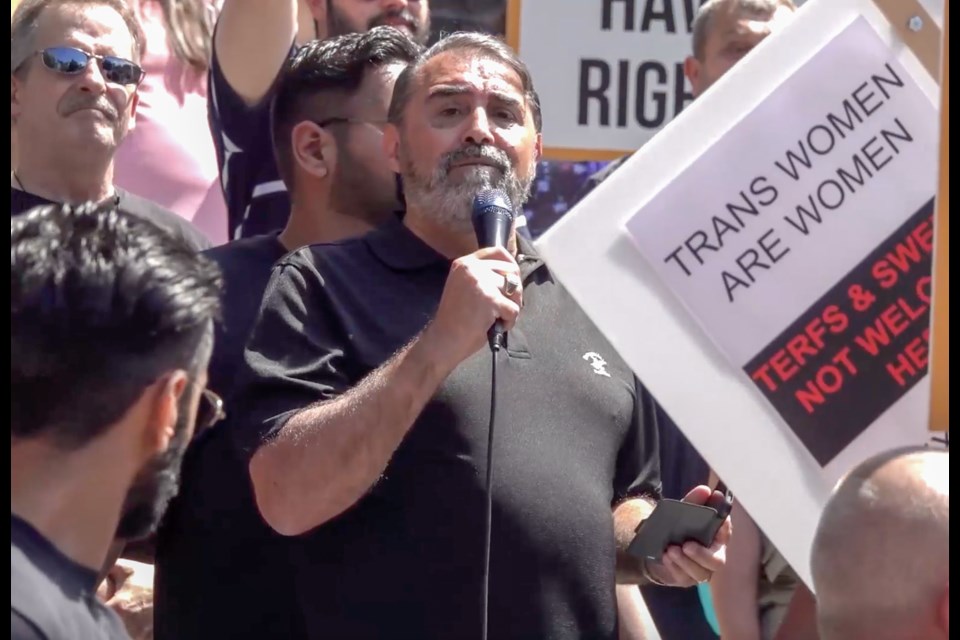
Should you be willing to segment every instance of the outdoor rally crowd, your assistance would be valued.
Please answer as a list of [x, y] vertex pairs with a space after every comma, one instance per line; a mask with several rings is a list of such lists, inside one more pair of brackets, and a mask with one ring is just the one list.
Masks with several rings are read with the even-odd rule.
[[[18, 0], [11, 23], [11, 633], [17, 639], [155, 638], [162, 639], [366, 638], [669, 639], [933, 639], [949, 637], [948, 453], [921, 447], [884, 452], [852, 469], [834, 490], [820, 520], [810, 560], [812, 592], [737, 501], [709, 544], [670, 545], [659, 560], [635, 557], [626, 548], [662, 497], [714, 505], [724, 498], [719, 479], [538, 256], [524, 210], [534, 186], [571, 171], [542, 163], [542, 110], [528, 66], [502, 40], [503, 1], [466, 2], [473, 19], [432, 0]], [[791, 0], [707, 0], [698, 10], [684, 72], [696, 99], [797, 11]], [[481, 247], [474, 224], [475, 197], [491, 188], [516, 217], [503, 245]], [[485, 517], [491, 394], [488, 330], [497, 321], [505, 331], [494, 380], [498, 400], [489, 539]], [[626, 162], [622, 157], [577, 187], [556, 186], [566, 209]]]

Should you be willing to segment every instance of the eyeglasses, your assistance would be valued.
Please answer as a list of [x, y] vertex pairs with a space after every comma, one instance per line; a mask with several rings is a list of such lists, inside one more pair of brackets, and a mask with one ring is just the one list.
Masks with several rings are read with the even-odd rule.
[[200, 401], [197, 412], [195, 427], [195, 433], [213, 426], [218, 422], [226, 418], [226, 413], [223, 400], [214, 392], [208, 389], [202, 389]]
[[39, 55], [45, 67], [55, 72], [66, 75], [75, 75], [83, 72], [88, 66], [91, 60], [96, 59], [104, 77], [108, 82], [125, 86], [138, 85], [143, 80], [145, 73], [141, 67], [131, 61], [114, 56], [97, 56], [72, 47], [52, 47], [38, 51], [33, 55]]
[[364, 120], [337, 116], [339, 117], [331, 117], [318, 121], [312, 121], [319, 127], [325, 128], [332, 124], [336, 124], [341, 123], [345, 124], [368, 125], [374, 126], [376, 128], [382, 130], [383, 125], [387, 124], [387, 121]]

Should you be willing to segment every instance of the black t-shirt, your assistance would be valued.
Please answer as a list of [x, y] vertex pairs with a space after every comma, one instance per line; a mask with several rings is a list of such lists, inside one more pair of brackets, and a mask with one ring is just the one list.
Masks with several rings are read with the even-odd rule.
[[130, 640], [120, 618], [96, 598], [97, 571], [79, 564], [67, 557], [32, 526], [11, 513], [11, 639], [16, 640]]
[[[683, 638], [687, 640], [714, 640], [716, 636], [705, 617], [697, 588], [693, 587], [683, 589], [653, 585], [646, 585], [641, 588], [645, 602], [658, 629], [665, 638]], [[661, 475], [663, 486], [663, 497], [681, 500], [695, 485], [708, 483], [709, 468], [706, 462], [667, 415], [659, 408]], [[615, 160], [588, 178], [570, 207], [577, 203], [620, 168], [633, 154], [631, 153]]]
[[221, 293], [222, 321], [216, 325], [214, 349], [208, 368], [208, 386], [228, 402], [237, 368], [243, 357], [244, 346], [259, 309], [274, 264], [288, 252], [279, 240], [279, 231], [250, 238], [245, 238], [212, 248], [204, 252], [205, 256], [217, 263], [221, 270], [224, 284]]
[[[521, 238], [524, 309], [499, 361], [490, 599], [490, 638], [617, 638], [612, 505], [623, 497], [660, 492], [654, 403], [595, 326]], [[486, 458], [491, 355], [483, 349], [460, 364], [435, 393], [392, 458], [380, 481], [356, 504], [340, 516], [291, 542], [300, 601], [311, 638], [478, 638], [480, 633]], [[391, 222], [360, 239], [299, 249], [277, 263], [245, 353], [246, 366], [233, 399], [244, 422], [231, 432], [241, 453], [247, 457], [296, 410], [345, 392], [419, 333], [435, 312], [451, 264], [398, 222]]]
[[[257, 105], [248, 106], [224, 77], [214, 48], [208, 80], [208, 119], [216, 150], [222, 188], [228, 210], [229, 233], [231, 238], [251, 237], [279, 230], [285, 226], [290, 212], [289, 196], [277, 169], [273, 150], [270, 112], [274, 90], [273, 86]], [[290, 56], [296, 50], [291, 45]]]
[[[150, 201], [115, 187], [115, 200], [117, 208], [122, 211], [150, 221], [173, 234], [183, 239], [192, 247], [199, 251], [209, 248], [212, 244], [202, 233], [187, 220]], [[45, 198], [11, 187], [11, 216], [18, 215], [38, 206], [54, 204], [60, 204]]]
[[259, 517], [244, 463], [237, 456], [228, 436], [236, 415], [230, 397], [236, 368], [242, 359], [244, 344], [257, 313], [274, 263], [287, 252], [274, 233], [227, 243], [204, 253], [221, 267], [224, 280], [222, 296], [223, 322], [217, 324], [214, 347], [208, 370], [209, 387], [224, 397], [227, 419], [202, 433], [190, 445], [181, 468], [181, 490], [171, 503], [157, 534], [154, 604], [154, 637], [158, 640], [202, 640], [220, 638], [260, 640], [266, 638], [294, 639], [303, 637], [285, 539], [271, 530]]

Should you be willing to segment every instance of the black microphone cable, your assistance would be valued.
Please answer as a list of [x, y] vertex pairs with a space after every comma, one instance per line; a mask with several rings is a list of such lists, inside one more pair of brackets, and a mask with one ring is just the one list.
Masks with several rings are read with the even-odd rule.
[[[484, 558], [482, 582], [482, 640], [487, 640], [489, 623], [489, 598], [493, 489], [493, 453], [496, 413], [497, 375], [497, 362], [499, 354], [504, 345], [504, 333], [501, 320], [496, 320], [488, 332], [488, 341], [491, 351], [491, 375], [490, 412], [488, 434], [484, 536]], [[485, 189], [474, 197], [472, 219], [479, 247], [507, 246], [509, 237], [514, 221], [513, 205], [505, 192], [497, 189]]]
[[487, 640], [488, 634], [489, 608], [489, 583], [491, 544], [492, 516], [493, 457], [494, 434], [496, 413], [497, 371], [497, 362], [501, 347], [499, 336], [490, 341], [491, 357], [491, 377], [490, 410], [488, 433], [487, 464], [486, 475], [486, 494], [484, 536], [484, 557], [482, 587], [482, 640]]

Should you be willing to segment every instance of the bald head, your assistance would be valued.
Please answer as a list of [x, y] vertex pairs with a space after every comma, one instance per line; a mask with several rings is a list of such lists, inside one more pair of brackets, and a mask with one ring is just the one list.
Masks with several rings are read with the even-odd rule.
[[813, 545], [811, 566], [818, 605], [818, 619], [823, 640], [947, 638], [948, 634], [949, 523], [948, 452], [920, 449], [901, 449], [876, 456], [859, 465], [840, 482], [822, 514]]

